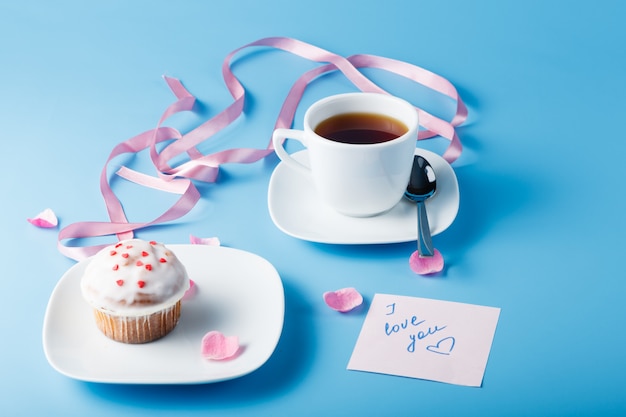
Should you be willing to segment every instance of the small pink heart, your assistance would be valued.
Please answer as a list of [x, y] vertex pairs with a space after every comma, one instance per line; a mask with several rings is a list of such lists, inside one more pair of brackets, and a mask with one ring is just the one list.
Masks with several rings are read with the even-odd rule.
[[215, 237], [205, 238], [196, 237], [196, 236], [190, 234], [190, 243], [193, 244], [201, 245], [216, 246], [221, 246], [221, 242], [220, 242], [219, 238]]
[[363, 301], [362, 295], [354, 288], [344, 288], [339, 290], [326, 292], [323, 295], [324, 300], [329, 307], [340, 312], [347, 312], [361, 305]]
[[214, 360], [222, 360], [231, 358], [238, 352], [240, 347], [237, 336], [233, 336], [227, 337], [218, 331], [211, 331], [204, 335], [202, 339], [202, 346], [201, 353], [204, 358]]
[[43, 228], [52, 228], [58, 226], [58, 220], [54, 212], [49, 208], [48, 208], [43, 211], [33, 218], [29, 218], [26, 220], [35, 226]]
[[416, 251], [410, 256], [409, 263], [411, 269], [416, 273], [421, 275], [425, 275], [437, 273], [442, 271], [444, 266], [444, 261], [442, 256], [440, 252], [435, 248], [433, 256], [429, 257], [423, 257], [419, 255], [417, 251]]
[[197, 288], [195, 283], [191, 278], [189, 281], [190, 286], [184, 294], [182, 298], [183, 301], [186, 301], [194, 297], [197, 291]]

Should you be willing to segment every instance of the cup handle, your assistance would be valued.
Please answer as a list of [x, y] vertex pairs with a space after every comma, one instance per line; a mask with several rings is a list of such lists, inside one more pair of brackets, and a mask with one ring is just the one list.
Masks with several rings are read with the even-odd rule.
[[285, 139], [293, 139], [301, 143], [306, 147], [305, 132], [301, 130], [278, 128], [273, 133], [272, 139], [274, 150], [283, 163], [284, 163], [289, 167], [306, 175], [311, 175], [311, 171], [309, 167], [305, 165], [293, 158], [286, 151], [284, 147]]

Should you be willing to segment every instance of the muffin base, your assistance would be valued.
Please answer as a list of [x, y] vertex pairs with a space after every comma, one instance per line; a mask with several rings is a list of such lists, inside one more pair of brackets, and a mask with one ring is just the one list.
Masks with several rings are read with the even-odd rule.
[[145, 316], [117, 316], [95, 309], [93, 310], [96, 323], [101, 332], [111, 339], [120, 342], [130, 344], [138, 344], [147, 343], [159, 339], [171, 332], [175, 327], [179, 321], [181, 310], [181, 301], [179, 301], [170, 307]]

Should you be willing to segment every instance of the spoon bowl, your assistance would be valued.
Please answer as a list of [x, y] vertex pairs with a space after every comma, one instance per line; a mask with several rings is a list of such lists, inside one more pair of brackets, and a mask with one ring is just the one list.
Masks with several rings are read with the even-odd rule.
[[419, 155], [415, 155], [411, 175], [405, 193], [405, 197], [417, 203], [417, 225], [418, 229], [417, 244], [417, 251], [420, 257], [433, 257], [434, 251], [425, 203], [426, 200], [436, 193], [436, 181], [435, 174], [433, 169], [426, 159]]

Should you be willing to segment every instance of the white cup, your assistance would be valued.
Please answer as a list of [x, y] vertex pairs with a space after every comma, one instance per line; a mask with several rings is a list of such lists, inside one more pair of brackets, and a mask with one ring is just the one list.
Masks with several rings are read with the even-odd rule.
[[[396, 205], [402, 198], [409, 180], [416, 144], [419, 124], [417, 111], [411, 104], [401, 99], [390, 95], [371, 93], [348, 93], [328, 97], [314, 103], [306, 112], [304, 118], [304, 130], [288, 129], [276, 129], [273, 134], [273, 146], [280, 159], [289, 167], [312, 179], [316, 190], [321, 200], [338, 212], [352, 217], [368, 217], [383, 213]], [[405, 131], [393, 139], [376, 143], [344, 143], [321, 136], [316, 131], [321, 123], [336, 115], [363, 114], [376, 115], [393, 119], [403, 125]], [[291, 157], [284, 148], [285, 139], [293, 139], [300, 142], [307, 148], [309, 162], [308, 166]]]

